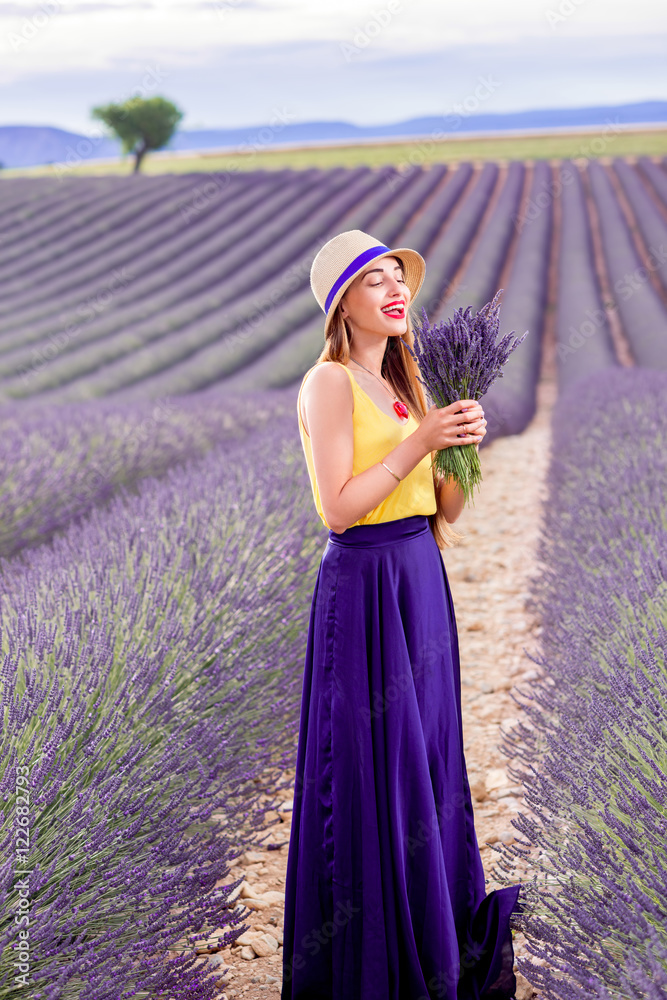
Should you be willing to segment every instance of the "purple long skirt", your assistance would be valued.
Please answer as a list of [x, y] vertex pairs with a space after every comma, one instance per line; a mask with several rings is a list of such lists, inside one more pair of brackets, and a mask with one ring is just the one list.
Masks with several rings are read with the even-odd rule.
[[321, 560], [312, 600], [305, 663], [291, 835], [286, 876], [282, 1000], [416, 1000], [513, 997], [516, 986], [510, 914], [521, 911], [520, 884], [485, 894], [485, 879], [476, 836], [463, 747], [458, 639], [453, 604], [445, 567], [425, 514], [378, 524], [353, 526], [340, 535], [332, 531]]

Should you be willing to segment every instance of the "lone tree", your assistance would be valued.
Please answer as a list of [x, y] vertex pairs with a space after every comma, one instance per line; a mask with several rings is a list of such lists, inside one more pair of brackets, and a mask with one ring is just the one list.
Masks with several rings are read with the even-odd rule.
[[156, 96], [148, 99], [137, 97], [131, 98], [121, 104], [110, 104], [93, 108], [91, 112], [92, 117], [99, 119], [110, 128], [121, 141], [124, 153], [131, 152], [135, 157], [134, 173], [138, 172], [143, 158], [148, 151], [159, 149], [165, 146], [172, 136], [176, 127], [184, 115], [173, 103], [161, 97]]

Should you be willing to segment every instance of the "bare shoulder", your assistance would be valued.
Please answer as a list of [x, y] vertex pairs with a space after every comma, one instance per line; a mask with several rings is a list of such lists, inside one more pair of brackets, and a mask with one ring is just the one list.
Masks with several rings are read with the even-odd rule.
[[311, 371], [308, 377], [307, 383], [315, 383], [322, 386], [333, 385], [341, 385], [349, 381], [349, 376], [342, 371], [343, 367], [342, 363], [330, 361], [324, 361], [316, 364]]
[[353, 392], [350, 383], [350, 376], [341, 369], [345, 367], [338, 362], [319, 362], [309, 373], [302, 387], [302, 419], [308, 431], [307, 423], [304, 417], [314, 404], [316, 408], [328, 413], [345, 403], [349, 404], [351, 411], [354, 406]]
[[303, 391], [305, 396], [309, 390], [316, 390], [318, 396], [327, 396], [331, 395], [339, 398], [347, 394], [352, 395], [348, 374], [342, 370], [344, 366], [340, 363], [327, 361], [318, 363], [311, 371], [306, 380]]

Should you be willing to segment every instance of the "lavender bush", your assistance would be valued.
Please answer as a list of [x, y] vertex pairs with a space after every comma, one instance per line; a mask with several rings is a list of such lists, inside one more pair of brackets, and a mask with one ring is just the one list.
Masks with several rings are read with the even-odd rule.
[[608, 172], [600, 163], [592, 162], [589, 169], [591, 191], [598, 210], [601, 243], [610, 282], [617, 294], [616, 304], [636, 364], [648, 368], [667, 369], [667, 313], [662, 298], [647, 277], [655, 267], [655, 258], [664, 256], [664, 244], [652, 248], [653, 258], [647, 271], [643, 271], [645, 258], [638, 253], [632, 233], [620, 206]]
[[638, 172], [647, 180], [664, 205], [667, 206], [667, 176], [664, 168], [664, 164], [655, 163], [647, 156], [640, 156], [637, 161]]
[[[664, 244], [667, 240], [667, 223], [657, 209], [657, 198], [651, 196], [650, 189], [637, 170], [632, 168], [623, 158], [615, 158], [613, 162], [614, 171], [636, 219], [640, 233], [648, 250], [650, 263], [660, 280], [664, 291], [667, 292], [667, 255]], [[629, 288], [629, 279], [626, 279], [624, 291]], [[643, 272], [639, 271], [639, 276], [643, 277]], [[667, 174], [664, 179], [667, 183]]]
[[[461, 162], [448, 178], [440, 199], [441, 226], [425, 251], [427, 266], [424, 282], [420, 292], [420, 301], [430, 314], [435, 315], [446, 298], [452, 281], [481, 222], [498, 179], [499, 171], [497, 164], [486, 161], [476, 177], [471, 163]], [[411, 245], [401, 240], [399, 245]]]
[[[553, 448], [539, 550], [543, 571], [533, 583], [532, 606], [543, 625], [540, 676], [526, 692], [520, 691], [525, 718], [503, 741], [504, 752], [515, 764], [508, 773], [524, 783], [525, 798], [533, 813], [511, 821], [526, 839], [501, 847], [496, 878], [512, 883], [515, 865], [534, 870], [524, 928], [532, 955], [546, 959], [548, 967], [519, 963], [519, 968], [544, 997], [566, 1000], [587, 996], [659, 999], [667, 987], [667, 847], [667, 739], [664, 722], [667, 705], [667, 527], [664, 502], [667, 488], [667, 374], [643, 369], [621, 369], [588, 376], [560, 398], [553, 415]], [[582, 399], [595, 420], [582, 422]]]
[[131, 489], [145, 477], [163, 474], [170, 466], [203, 455], [218, 444], [232, 445], [270, 421], [294, 412], [294, 393], [278, 391], [253, 391], [242, 394], [216, 389], [203, 393], [121, 405], [116, 399], [59, 406], [28, 402], [0, 415], [0, 556], [12, 556], [25, 547], [41, 543], [92, 507], [108, 501], [122, 484]]
[[[506, 335], [496, 344], [499, 327], [499, 300], [502, 289], [496, 293], [493, 299], [472, 316], [472, 307], [455, 310], [452, 319], [430, 326], [426, 309], [422, 309], [422, 322], [414, 330], [414, 351], [406, 344], [422, 375], [421, 382], [431, 400], [439, 407], [447, 406], [459, 399], [480, 399], [497, 377], [502, 377], [501, 369], [510, 354], [528, 336], [528, 331], [512, 343], [513, 332]], [[474, 443], [442, 449], [436, 452], [434, 464], [441, 475], [453, 477], [464, 492], [466, 502], [472, 499], [473, 490], [482, 480], [477, 448]]]
[[555, 329], [559, 392], [565, 390], [579, 379], [606, 368], [611, 370], [618, 366], [614, 344], [595, 262], [594, 247], [587, 190], [580, 172], [572, 161], [563, 161], [561, 169], [563, 185], [560, 197], [560, 237], [558, 251], [558, 287]]
[[521, 161], [512, 161], [508, 167], [499, 196], [489, 216], [485, 221], [484, 238], [476, 243], [461, 275], [453, 295], [447, 298], [436, 316], [451, 315], [454, 310], [468, 305], [477, 310], [492, 296], [499, 283], [502, 270], [514, 233], [512, 222], [517, 213], [521, 197], [526, 169]]
[[548, 274], [550, 249], [553, 231], [552, 171], [547, 161], [537, 161], [534, 166], [528, 201], [523, 213], [513, 217], [517, 241], [502, 303], [501, 333], [515, 329], [530, 330], [530, 336], [521, 350], [510, 355], [503, 370], [503, 378], [494, 382], [485, 395], [483, 405], [487, 423], [485, 436], [480, 444], [480, 452], [500, 436], [521, 433], [534, 417], [537, 407], [537, 392], [543, 349], [544, 325], [548, 294]]
[[[219, 885], [239, 851], [254, 841], [268, 810], [277, 804], [255, 780], [267, 766], [293, 766], [307, 613], [321, 536], [291, 415], [273, 422], [261, 441], [212, 449], [205, 459], [168, 470], [163, 479], [146, 479], [137, 495], [122, 487], [106, 508], [95, 508], [46, 546], [25, 551], [20, 559], [2, 560], [0, 718], [0, 998], [29, 995], [15, 980], [20, 941], [14, 915], [29, 911], [29, 993], [43, 1000], [194, 997], [215, 998], [216, 983], [188, 952], [167, 961], [167, 948], [217, 932], [224, 943], [242, 932], [243, 907], [230, 901], [232, 888]], [[27, 827], [30, 844], [15, 838]]]

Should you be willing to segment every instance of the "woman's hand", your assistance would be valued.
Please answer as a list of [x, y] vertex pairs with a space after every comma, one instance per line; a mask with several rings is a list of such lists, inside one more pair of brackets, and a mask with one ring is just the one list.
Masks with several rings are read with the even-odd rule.
[[474, 400], [460, 400], [441, 408], [434, 404], [430, 407], [415, 433], [419, 434], [427, 453], [458, 445], [474, 443], [478, 445], [486, 433], [486, 421], [483, 410], [479, 402]]

